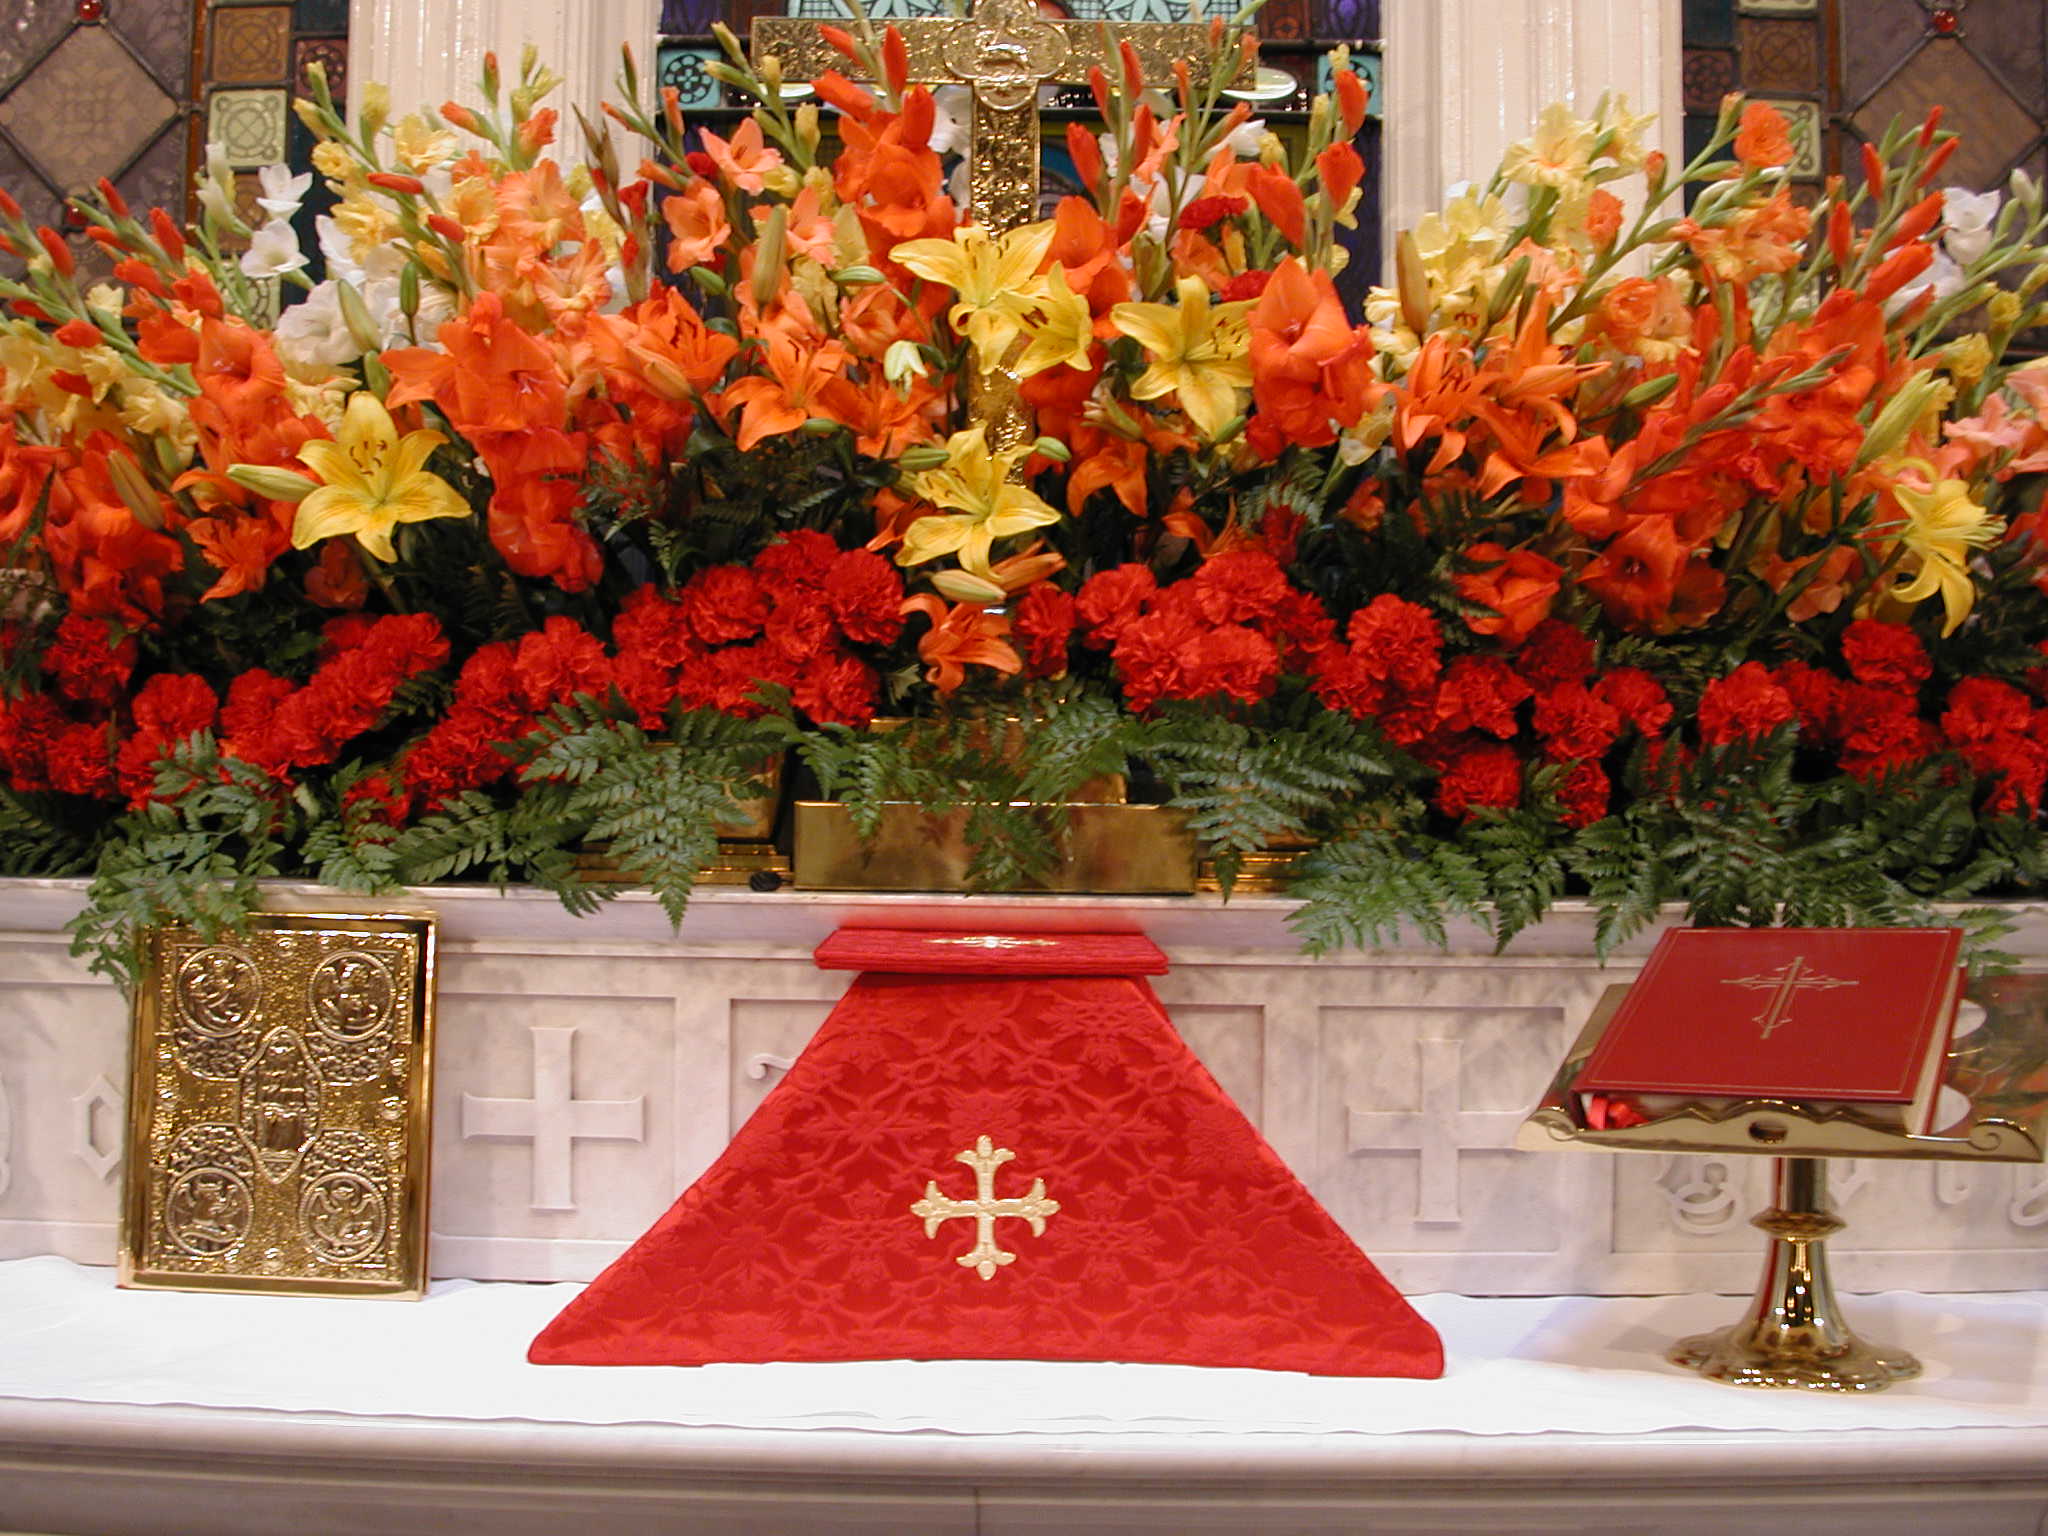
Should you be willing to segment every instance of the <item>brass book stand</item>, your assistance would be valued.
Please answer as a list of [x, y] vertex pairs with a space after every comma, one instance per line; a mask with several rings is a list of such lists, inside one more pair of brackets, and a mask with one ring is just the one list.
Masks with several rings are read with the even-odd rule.
[[1819, 1114], [1794, 1101], [1751, 1099], [1717, 1109], [1691, 1105], [1635, 1126], [1596, 1130], [1586, 1125], [1571, 1087], [1629, 988], [1609, 987], [1537, 1106], [1517, 1133], [1517, 1149], [1589, 1148], [1614, 1151], [1767, 1155], [1774, 1158], [1771, 1205], [1751, 1219], [1770, 1238], [1759, 1288], [1743, 1319], [1727, 1328], [1679, 1340], [1665, 1358], [1712, 1379], [1743, 1385], [1868, 1392], [1920, 1374], [1920, 1364], [1909, 1352], [1860, 1339], [1845, 1321], [1833, 1292], [1825, 1243], [1845, 1225], [1828, 1202], [1825, 1160], [1834, 1156], [2010, 1162], [2041, 1161], [2048, 1131], [2048, 976], [2006, 976], [1972, 984], [1965, 997], [1985, 1009], [1985, 1022], [1954, 1040], [1944, 1080], [1969, 1106], [1936, 1134], [1908, 1135], [1839, 1110]]

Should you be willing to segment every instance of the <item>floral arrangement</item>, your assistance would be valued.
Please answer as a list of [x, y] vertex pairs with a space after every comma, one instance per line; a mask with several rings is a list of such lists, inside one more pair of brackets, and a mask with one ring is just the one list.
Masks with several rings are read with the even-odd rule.
[[[270, 170], [253, 231], [212, 165], [192, 230], [101, 191], [78, 206], [112, 271], [97, 284], [1, 193], [0, 339], [0, 859], [11, 872], [93, 875], [79, 942], [118, 969], [135, 922], [232, 922], [267, 875], [300, 874], [360, 892], [462, 876], [541, 881], [579, 910], [598, 900], [575, 855], [596, 840], [679, 915], [733, 802], [785, 751], [867, 820], [888, 800], [973, 809], [979, 878], [1003, 885], [1059, 857], [1058, 820], [1030, 811], [1104, 772], [1186, 812], [1227, 882], [1247, 853], [1312, 843], [1295, 868], [1303, 937], [1320, 946], [1479, 913], [1504, 941], [1564, 893], [1590, 893], [1610, 943], [1678, 899], [1701, 921], [1886, 921], [2039, 881], [2048, 742], [2047, 371], [2013, 346], [2046, 317], [2042, 194], [2021, 172], [2003, 196], [1941, 189], [1952, 141], [1936, 120], [1895, 129], [1810, 209], [1792, 198], [1784, 121], [1735, 99], [1692, 164], [1668, 165], [1622, 102], [1548, 110], [1532, 136], [1399, 241], [1396, 280], [1351, 312], [1335, 285], [1358, 196], [1365, 89], [1346, 63], [1290, 140], [1222, 92], [1245, 41], [1216, 24], [1214, 68], [1147, 93], [1127, 49], [1093, 72], [1102, 128], [1067, 131], [1082, 184], [1042, 222], [996, 234], [969, 221], [957, 176], [964, 104], [907, 83], [901, 38], [865, 25], [830, 35], [849, 61], [799, 101], [731, 40], [719, 75], [761, 103], [728, 137], [684, 123], [671, 92], [645, 96], [628, 53], [618, 102], [579, 122], [580, 162], [558, 151], [552, 77], [529, 58], [508, 90], [489, 68], [480, 104], [396, 118], [376, 89], [347, 123], [319, 84], [298, 107], [334, 197], [317, 284], [288, 224], [311, 179]], [[986, 405], [1008, 377], [1036, 425], [1016, 434]], [[986, 751], [990, 717], [1021, 720], [1029, 751]], [[266, 278], [298, 300], [264, 319]]]

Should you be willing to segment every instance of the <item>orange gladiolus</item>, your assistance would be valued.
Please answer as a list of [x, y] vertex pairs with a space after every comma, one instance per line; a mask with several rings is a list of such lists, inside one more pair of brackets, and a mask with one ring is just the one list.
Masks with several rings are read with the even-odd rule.
[[1786, 119], [1773, 107], [1763, 102], [1751, 101], [1745, 105], [1734, 142], [1734, 153], [1741, 164], [1753, 170], [1786, 165], [1792, 160], [1794, 152]]
[[392, 408], [419, 400], [434, 400], [459, 432], [474, 439], [480, 434], [517, 433], [564, 424], [567, 389], [555, 355], [543, 342], [508, 318], [501, 296], [486, 292], [462, 315], [441, 325], [437, 334], [443, 350], [401, 349], [385, 352], [382, 359], [394, 382], [385, 402]]
[[1668, 518], [1641, 517], [1578, 574], [1578, 585], [1599, 599], [1612, 622], [1636, 630], [1654, 630], [1670, 609], [1689, 555]]
[[1509, 549], [1495, 542], [1480, 542], [1469, 547], [1463, 555], [1476, 569], [1455, 574], [1452, 581], [1461, 598], [1492, 610], [1487, 614], [1467, 614], [1465, 621], [1472, 632], [1495, 637], [1508, 649], [1519, 645], [1539, 623], [1549, 616], [1562, 582], [1563, 567], [1529, 549]]
[[1289, 442], [1310, 447], [1327, 445], [1335, 440], [1334, 416], [1339, 407], [1325, 389], [1324, 367], [1352, 346], [1355, 336], [1329, 273], [1319, 269], [1312, 272], [1290, 255], [1274, 269], [1273, 276], [1248, 316], [1253, 380], [1255, 447], [1270, 458]]
[[723, 200], [714, 184], [700, 178], [683, 191], [664, 198], [660, 209], [672, 236], [666, 259], [669, 271], [677, 272], [708, 263], [726, 247], [733, 236]]
[[701, 128], [699, 133], [704, 149], [728, 184], [749, 193], [761, 193], [765, 188], [765, 176], [785, 164], [780, 152], [766, 145], [759, 123], [749, 116], [742, 122], [729, 141]]
[[982, 665], [1009, 676], [1021, 671], [1023, 663], [1008, 643], [1009, 619], [976, 603], [959, 603], [949, 610], [941, 598], [927, 592], [904, 600], [900, 611], [905, 615], [922, 613], [932, 625], [919, 640], [919, 657], [927, 666], [926, 678], [944, 695], [957, 690], [965, 680], [965, 666]]

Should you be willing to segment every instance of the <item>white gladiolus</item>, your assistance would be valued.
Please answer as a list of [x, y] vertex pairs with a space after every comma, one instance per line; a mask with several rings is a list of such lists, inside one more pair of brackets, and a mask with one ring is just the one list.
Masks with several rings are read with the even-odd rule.
[[1976, 261], [1989, 247], [2002, 196], [1996, 189], [1978, 194], [1957, 186], [1943, 189], [1945, 233], [1942, 240], [1945, 250], [1960, 265], [1967, 266]]
[[257, 172], [262, 194], [256, 199], [258, 205], [276, 218], [287, 219], [297, 213], [312, 182], [311, 173], [292, 174], [289, 167], [281, 163], [263, 167]]
[[964, 153], [968, 146], [968, 127], [972, 106], [971, 92], [966, 86], [946, 85], [933, 90], [934, 124], [928, 142], [931, 150], [941, 155]]
[[299, 270], [306, 265], [307, 259], [299, 247], [296, 234], [284, 219], [272, 218], [253, 234], [249, 248], [240, 261], [241, 271], [253, 278], [271, 278]]
[[274, 330], [276, 350], [287, 367], [317, 373], [351, 362], [361, 355], [342, 312], [335, 282], [331, 280], [316, 285], [301, 302], [284, 309]]

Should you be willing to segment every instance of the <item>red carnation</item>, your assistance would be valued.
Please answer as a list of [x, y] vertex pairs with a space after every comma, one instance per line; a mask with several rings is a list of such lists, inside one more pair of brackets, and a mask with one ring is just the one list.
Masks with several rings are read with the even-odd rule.
[[1389, 594], [1383, 594], [1352, 614], [1346, 633], [1353, 652], [1372, 671], [1400, 690], [1417, 691], [1434, 683], [1440, 672], [1441, 631], [1434, 617], [1427, 609]]
[[1701, 740], [1710, 745], [1720, 745], [1746, 738], [1764, 736], [1797, 717], [1791, 695], [1772, 678], [1770, 671], [1757, 661], [1744, 662], [1734, 672], [1707, 685], [1697, 710]]
[[744, 567], [724, 565], [701, 571], [688, 582], [679, 596], [688, 626], [701, 642], [713, 645], [746, 640], [760, 635], [770, 612], [767, 597], [755, 575]]
[[1517, 732], [1516, 709], [1533, 691], [1528, 683], [1499, 657], [1467, 655], [1455, 658], [1445, 672], [1434, 703], [1437, 724], [1449, 731], [1479, 730], [1506, 740]]
[[283, 703], [298, 691], [291, 681], [254, 667], [232, 680], [218, 723], [223, 752], [278, 774], [290, 765], [288, 756], [275, 750], [272, 729], [275, 716]]
[[1779, 683], [1793, 700], [1803, 738], [1816, 743], [1833, 740], [1839, 732], [1847, 685], [1836, 675], [1797, 661], [1780, 664], [1775, 674]]
[[14, 788], [28, 793], [47, 788], [47, 758], [51, 747], [70, 723], [55, 700], [43, 694], [34, 694], [10, 701], [0, 694], [0, 769], [5, 769]]
[[355, 780], [341, 798], [344, 811], [364, 809], [370, 817], [393, 827], [403, 826], [408, 818], [411, 802], [411, 792], [390, 773], [381, 771], [366, 774]]
[[62, 793], [98, 798], [114, 798], [119, 791], [109, 748], [108, 729], [105, 725], [75, 724], [64, 729], [49, 743], [46, 756], [47, 776], [51, 788]]
[[1579, 682], [1567, 682], [1538, 693], [1532, 720], [1535, 730], [1544, 739], [1546, 754], [1557, 760], [1601, 757], [1612, 745], [1623, 723], [1619, 710]]
[[1557, 619], [1546, 619], [1534, 626], [1514, 659], [1515, 668], [1536, 688], [1543, 689], [1560, 683], [1586, 680], [1593, 668], [1594, 648], [1591, 640], [1572, 625]]
[[1150, 568], [1139, 564], [1126, 564], [1097, 574], [1084, 583], [1077, 595], [1077, 613], [1085, 627], [1084, 642], [1095, 649], [1110, 649], [1116, 644], [1125, 626], [1143, 614], [1159, 588]]
[[1582, 828], [1605, 817], [1612, 788], [1608, 776], [1598, 761], [1583, 759], [1572, 763], [1559, 782], [1556, 790], [1562, 824], [1574, 828]]
[[2024, 693], [2010, 684], [1986, 677], [1964, 678], [1949, 691], [1946, 708], [1939, 722], [1949, 742], [1959, 745], [1982, 743], [2003, 736], [2024, 735], [2030, 728], [2032, 709]]
[[1269, 694], [1280, 672], [1279, 654], [1271, 641], [1251, 628], [1238, 625], [1222, 625], [1183, 649], [1182, 668], [1186, 698], [1201, 698], [1219, 695], [1246, 703], [1256, 703]]
[[1182, 210], [1178, 220], [1178, 227], [1184, 230], [1205, 231], [1224, 221], [1245, 211], [1249, 205], [1247, 198], [1223, 195], [1202, 197], [1191, 200]]
[[150, 678], [136, 695], [131, 709], [137, 730], [173, 739], [180, 739], [213, 726], [219, 704], [210, 685], [199, 675], [160, 673]]
[[1030, 677], [1047, 678], [1062, 676], [1068, 669], [1070, 639], [1077, 620], [1077, 603], [1072, 596], [1046, 581], [1032, 585], [1016, 603], [1011, 618], [1011, 639], [1022, 643], [1026, 671]]
[[1226, 303], [1255, 300], [1261, 297], [1272, 279], [1272, 271], [1255, 268], [1231, 277], [1217, 293], [1217, 301]]
[[842, 633], [854, 643], [888, 645], [896, 640], [902, 628], [901, 604], [903, 595], [901, 578], [887, 560], [869, 550], [854, 550], [838, 555], [824, 578], [824, 594]]
[[835, 642], [833, 612], [823, 598], [793, 590], [777, 599], [772, 608], [764, 631], [764, 642], [791, 662], [801, 666], [815, 659]]
[[1931, 676], [1932, 666], [1920, 637], [1907, 625], [1871, 620], [1857, 620], [1846, 627], [1842, 639], [1842, 652], [1852, 675], [1858, 682], [1913, 689]]
[[523, 708], [537, 714], [580, 693], [602, 696], [608, 684], [612, 666], [600, 642], [568, 617], [557, 615], [548, 617], [541, 631], [524, 635], [517, 645], [513, 669]]
[[863, 729], [873, 720], [878, 694], [878, 680], [874, 669], [858, 657], [843, 650], [820, 658], [800, 672], [793, 691], [793, 702], [815, 722], [843, 724]]
[[1669, 723], [1673, 710], [1663, 686], [1648, 672], [1636, 667], [1616, 667], [1603, 674], [1592, 685], [1593, 692], [1616, 709], [1624, 721], [1646, 736], [1657, 736]]
[[1467, 818], [1482, 807], [1512, 807], [1520, 802], [1522, 777], [1521, 760], [1513, 748], [1503, 743], [1483, 742], [1459, 751], [1448, 763], [1437, 787], [1436, 807], [1448, 816]]
[[613, 625], [613, 644], [621, 657], [632, 654], [656, 666], [672, 669], [681, 666], [695, 654], [696, 647], [680, 604], [662, 595], [658, 590], [650, 586], [637, 588], [627, 596]]
[[751, 563], [753, 573], [771, 588], [789, 586], [814, 590], [823, 586], [831, 569], [841, 553], [836, 542], [829, 535], [813, 530], [797, 530], [765, 548]]
[[611, 683], [629, 708], [633, 709], [638, 725], [644, 730], [657, 730], [660, 726], [668, 706], [675, 696], [675, 670], [662, 664], [644, 652], [635, 651], [620, 654], [613, 660]]
[[1334, 622], [1319, 600], [1309, 593], [1291, 587], [1266, 626], [1266, 631], [1280, 646], [1284, 661], [1291, 670], [1299, 670], [1306, 666], [1309, 657], [1334, 643], [1335, 628]]
[[517, 700], [518, 679], [515, 670], [516, 649], [510, 642], [494, 642], [480, 647], [464, 664], [458, 676], [455, 688], [456, 703], [502, 718], [516, 717], [522, 708]]
[[113, 705], [126, 685], [136, 662], [137, 646], [132, 635], [114, 642], [114, 628], [107, 620], [73, 613], [63, 618], [50, 644], [41, 657], [41, 667], [56, 681], [59, 693], [72, 700], [104, 707]]
[[1277, 559], [1262, 549], [1242, 549], [1219, 554], [1206, 561], [1189, 581], [1196, 610], [1212, 623], [1255, 623], [1275, 616], [1291, 590]]
[[1962, 747], [1962, 754], [1978, 777], [1988, 780], [1994, 785], [1984, 807], [1987, 814], [2001, 816], [2022, 814], [2032, 818], [2039, 810], [2044, 782], [2048, 777], [2048, 751], [2029, 736], [2002, 735], [1996, 738]]

